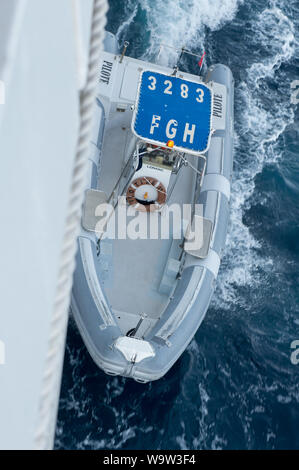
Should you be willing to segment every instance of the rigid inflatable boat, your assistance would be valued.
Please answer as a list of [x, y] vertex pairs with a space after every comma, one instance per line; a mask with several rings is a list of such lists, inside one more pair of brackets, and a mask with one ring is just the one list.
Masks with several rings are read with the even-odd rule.
[[77, 325], [88, 351], [97, 365], [108, 374], [129, 377], [143, 383], [163, 377], [185, 350], [205, 317], [213, 293], [226, 238], [229, 215], [230, 188], [233, 160], [233, 125], [234, 83], [231, 71], [224, 65], [213, 65], [204, 76], [196, 75], [127, 57], [125, 48], [120, 54], [114, 36], [108, 33], [99, 69], [98, 93], [94, 111], [94, 133], [90, 148], [89, 173], [86, 188], [81, 231], [78, 241], [77, 266], [75, 271], [71, 309]]

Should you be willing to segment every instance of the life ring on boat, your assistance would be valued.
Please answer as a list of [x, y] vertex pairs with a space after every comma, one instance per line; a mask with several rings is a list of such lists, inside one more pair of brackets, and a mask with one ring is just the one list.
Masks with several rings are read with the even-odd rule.
[[139, 177], [132, 182], [129, 187], [127, 191], [126, 198], [129, 205], [134, 206], [136, 210], [144, 212], [152, 212], [160, 209], [162, 205], [166, 203], [167, 194], [165, 186], [157, 179], [152, 177]]

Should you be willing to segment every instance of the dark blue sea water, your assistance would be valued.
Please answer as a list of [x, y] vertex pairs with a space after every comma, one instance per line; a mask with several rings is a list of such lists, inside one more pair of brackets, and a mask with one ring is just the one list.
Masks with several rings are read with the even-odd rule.
[[[109, 378], [97, 368], [89, 356], [73, 323], [69, 327], [55, 448], [81, 449], [299, 449], [299, 365], [290, 363], [291, 342], [299, 338], [298, 292], [299, 240], [299, 106], [291, 103], [291, 82], [299, 77], [299, 0], [283, 0], [110, 0], [108, 29], [117, 35], [120, 42], [130, 40], [129, 55], [155, 60], [160, 43], [207, 52], [207, 65], [219, 62], [230, 65], [236, 81], [235, 124], [235, 157], [230, 229], [216, 292], [205, 320], [188, 349], [168, 374], [160, 381], [144, 385], [122, 378]], [[168, 50], [160, 58], [165, 63], [174, 64], [176, 56]], [[196, 61], [188, 60], [181, 66], [192, 72], [198, 72]]]

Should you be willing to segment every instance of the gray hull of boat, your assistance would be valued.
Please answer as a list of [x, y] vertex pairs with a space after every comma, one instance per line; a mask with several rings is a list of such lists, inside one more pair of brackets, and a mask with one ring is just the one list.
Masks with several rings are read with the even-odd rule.
[[[162, 316], [156, 323], [144, 340], [152, 354], [145, 354], [145, 358], [138, 361], [130, 360], [116, 345], [117, 340], [124, 337], [104, 291], [101, 286], [101, 275], [98, 264], [96, 243], [87, 233], [80, 236], [78, 242], [77, 265], [75, 273], [72, 300], [72, 312], [82, 337], [89, 352], [96, 364], [108, 374], [130, 377], [141, 383], [156, 380], [165, 375], [185, 350], [197, 331], [205, 316], [213, 294], [221, 258], [225, 244], [229, 215], [230, 183], [232, 175], [233, 155], [233, 120], [234, 82], [230, 69], [223, 65], [215, 65], [208, 70], [205, 81], [209, 82], [213, 81], [225, 85], [227, 90], [225, 117], [226, 125], [223, 130], [217, 130], [213, 135], [207, 158], [207, 166], [203, 185], [197, 203], [203, 205], [203, 216], [213, 222], [213, 231], [208, 256], [203, 260], [187, 254], [181, 277]], [[89, 188], [97, 188], [98, 179], [96, 157], [92, 157]], [[99, 141], [97, 145], [100, 149], [105, 123], [105, 115], [98, 124], [99, 130]], [[112, 38], [110, 38], [110, 49], [114, 47]]]

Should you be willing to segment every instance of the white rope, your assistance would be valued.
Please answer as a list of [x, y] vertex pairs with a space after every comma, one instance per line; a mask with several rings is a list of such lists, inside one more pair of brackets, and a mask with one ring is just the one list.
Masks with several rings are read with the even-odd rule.
[[75, 259], [81, 216], [81, 211], [84, 194], [84, 187], [89, 146], [91, 134], [93, 114], [93, 106], [95, 98], [99, 63], [105, 31], [106, 15], [108, 8], [107, 0], [94, 0], [90, 43], [89, 66], [86, 86], [80, 96], [80, 109], [81, 119], [77, 151], [75, 159], [65, 232], [63, 242], [57, 289], [53, 313], [50, 326], [50, 334], [41, 394], [37, 427], [34, 449], [51, 449], [53, 446], [62, 373], [67, 325], [73, 274], [75, 267]]

